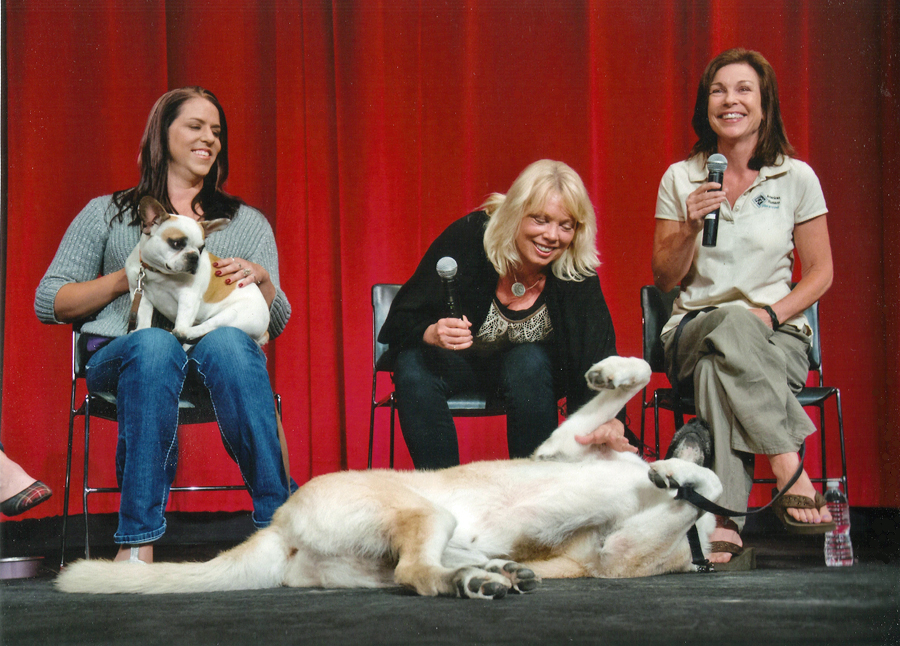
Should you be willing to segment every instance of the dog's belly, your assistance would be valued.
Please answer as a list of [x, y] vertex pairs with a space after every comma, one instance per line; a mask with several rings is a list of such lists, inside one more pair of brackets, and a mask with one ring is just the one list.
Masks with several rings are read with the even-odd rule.
[[550, 557], [563, 551], [572, 538], [586, 529], [601, 536], [613, 530], [619, 522], [667, 495], [652, 484], [647, 476], [647, 464], [623, 455], [577, 463], [538, 462], [527, 460], [473, 464], [450, 470], [452, 482], [430, 482], [430, 486], [420, 490], [429, 500], [451, 512], [458, 522], [449, 545], [454, 549], [471, 550], [490, 556], [527, 560]]

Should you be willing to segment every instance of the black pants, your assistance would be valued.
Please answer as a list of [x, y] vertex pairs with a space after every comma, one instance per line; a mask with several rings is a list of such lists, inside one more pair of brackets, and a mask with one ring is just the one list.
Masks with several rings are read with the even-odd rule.
[[538, 343], [518, 344], [484, 357], [469, 351], [460, 352], [422, 345], [402, 351], [395, 362], [394, 378], [401, 429], [416, 469], [436, 469], [460, 464], [456, 429], [447, 401], [449, 397], [472, 392], [484, 392], [503, 400], [507, 414], [507, 439], [510, 457], [527, 457], [558, 427], [558, 410], [553, 381], [552, 363], [548, 347]]

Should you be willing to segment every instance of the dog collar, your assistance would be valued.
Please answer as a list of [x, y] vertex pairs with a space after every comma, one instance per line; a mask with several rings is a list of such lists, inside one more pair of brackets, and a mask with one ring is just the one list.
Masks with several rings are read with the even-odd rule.
[[141, 267], [149, 271], [157, 273], [163, 273], [157, 269], [151, 266], [146, 263], [141, 259], [140, 261]]

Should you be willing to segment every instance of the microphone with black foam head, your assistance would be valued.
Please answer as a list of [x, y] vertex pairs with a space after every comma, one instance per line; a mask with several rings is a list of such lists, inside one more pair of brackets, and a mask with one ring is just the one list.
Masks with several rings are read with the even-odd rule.
[[451, 318], [462, 319], [459, 302], [458, 288], [456, 278], [458, 267], [457, 263], [453, 258], [448, 256], [440, 259], [437, 264], [436, 269], [442, 281], [444, 301], [446, 308], [446, 315]]
[[[702, 245], [708, 247], [712, 247], [716, 246], [719, 215], [720, 210], [718, 206], [715, 210], [707, 214], [704, 219], [704, 223], [702, 241]], [[726, 170], [728, 162], [724, 155], [716, 153], [710, 156], [707, 161], [708, 177], [708, 182], [712, 182], [723, 184], [724, 171]]]

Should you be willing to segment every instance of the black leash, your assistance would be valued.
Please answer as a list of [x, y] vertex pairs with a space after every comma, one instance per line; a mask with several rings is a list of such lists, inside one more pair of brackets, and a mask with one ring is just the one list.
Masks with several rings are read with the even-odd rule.
[[715, 310], [715, 307], [708, 307], [703, 309], [690, 311], [685, 314], [679, 322], [673, 337], [671, 355], [672, 355], [671, 370], [672, 376], [670, 380], [676, 399], [680, 399], [678, 373], [678, 348], [681, 337], [685, 327], [689, 323], [701, 313], [707, 313]]
[[675, 500], [684, 500], [701, 510], [720, 516], [733, 517], [747, 516], [756, 514], [768, 508], [783, 496], [788, 489], [795, 484], [803, 472], [805, 444], [802, 444], [799, 452], [800, 462], [798, 468], [786, 485], [773, 496], [772, 500], [765, 505], [752, 511], [739, 512], [725, 508], [697, 493], [690, 484], [681, 486], [677, 489]]
[[[799, 453], [800, 461], [798, 468], [786, 485], [773, 496], [772, 500], [762, 507], [751, 511], [739, 512], [725, 508], [696, 492], [691, 484], [679, 486], [676, 493], [675, 500], [683, 500], [703, 511], [720, 516], [732, 517], [753, 515], [765, 510], [782, 497], [799, 478], [803, 471], [805, 448], [805, 443], [801, 445]], [[697, 571], [703, 573], [715, 571], [714, 566], [705, 556], [703, 552], [696, 523], [689, 528], [687, 535], [692, 557], [692, 563], [697, 567]]]

